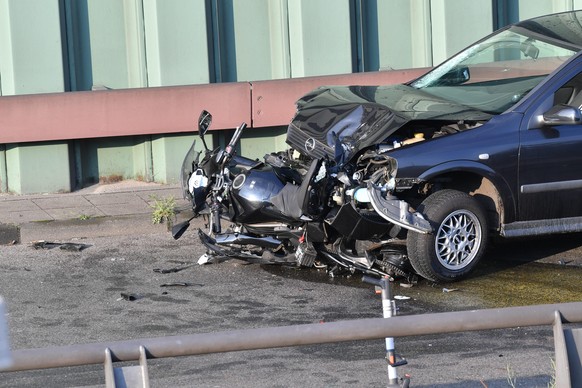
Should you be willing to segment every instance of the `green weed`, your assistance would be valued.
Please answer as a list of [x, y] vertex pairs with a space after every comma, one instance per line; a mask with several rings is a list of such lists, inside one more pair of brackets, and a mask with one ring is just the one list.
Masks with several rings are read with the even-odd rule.
[[160, 198], [155, 195], [151, 195], [150, 198], [153, 202], [150, 206], [153, 210], [152, 215], [152, 220], [153, 224], [160, 224], [165, 222], [169, 231], [173, 225], [174, 221], [176, 218], [176, 201], [174, 197], [170, 196], [163, 199]]

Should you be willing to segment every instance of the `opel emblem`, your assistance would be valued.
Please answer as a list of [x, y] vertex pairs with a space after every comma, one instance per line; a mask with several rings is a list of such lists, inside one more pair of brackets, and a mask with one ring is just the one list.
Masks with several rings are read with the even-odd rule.
[[315, 148], [315, 140], [312, 138], [308, 138], [305, 142], [305, 147], [306, 151], [310, 152], [314, 150]]

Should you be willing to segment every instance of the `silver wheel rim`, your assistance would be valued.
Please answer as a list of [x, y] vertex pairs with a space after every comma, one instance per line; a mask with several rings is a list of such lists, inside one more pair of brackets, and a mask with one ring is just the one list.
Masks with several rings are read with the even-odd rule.
[[446, 217], [441, 224], [437, 232], [435, 242], [436, 255], [441, 265], [450, 270], [461, 270], [470, 264], [476, 256], [482, 243], [481, 223], [475, 214], [467, 210], [457, 210]]

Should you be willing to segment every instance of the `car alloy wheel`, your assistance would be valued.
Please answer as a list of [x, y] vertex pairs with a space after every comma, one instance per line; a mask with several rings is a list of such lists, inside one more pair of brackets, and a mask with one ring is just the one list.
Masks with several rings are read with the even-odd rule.
[[420, 276], [435, 282], [448, 282], [460, 280], [468, 275], [476, 265], [483, 254], [487, 245], [488, 229], [486, 214], [478, 200], [466, 193], [457, 190], [446, 189], [436, 192], [427, 197], [417, 209], [433, 226], [433, 233], [424, 234], [409, 231], [407, 237], [407, 245], [408, 257], [413, 268]]
[[479, 220], [475, 214], [467, 210], [458, 210], [446, 217], [440, 225], [435, 238], [435, 249], [437, 257], [441, 264], [446, 268], [452, 270], [459, 270], [469, 265], [476, 256], [482, 243], [481, 226]]

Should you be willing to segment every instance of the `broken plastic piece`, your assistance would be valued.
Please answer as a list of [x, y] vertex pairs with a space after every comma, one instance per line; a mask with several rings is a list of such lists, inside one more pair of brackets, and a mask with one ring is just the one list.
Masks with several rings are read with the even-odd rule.
[[125, 293], [123, 292], [119, 295], [121, 295], [121, 299], [129, 301], [134, 301], [140, 298], [140, 296], [136, 294], [132, 293]]
[[36, 249], [52, 249], [56, 247], [60, 247], [60, 249], [70, 251], [81, 251], [89, 247], [91, 245], [76, 243], [63, 243], [51, 242], [42, 240], [32, 242], [32, 247]]
[[153, 269], [154, 272], [165, 274], [168, 273], [172, 273], [181, 271], [188, 268], [192, 266], [194, 264], [187, 264], [189, 265], [184, 265], [166, 269], [162, 269], [158, 268]]
[[39, 240], [41, 241], [36, 241], [32, 242], [32, 247], [36, 249], [51, 249], [56, 247], [60, 245], [60, 243], [56, 243], [44, 241], [45, 240]]
[[198, 260], [198, 264], [201, 265], [209, 263], [211, 258], [208, 254], [204, 253]]
[[194, 285], [201, 286], [203, 285], [201, 284], [197, 284], [186, 282], [174, 282], [172, 283], [165, 283], [160, 285], [160, 287], [186, 287]]
[[79, 252], [89, 247], [90, 246], [86, 244], [74, 243], [64, 243], [60, 245], [60, 249], [68, 251], [75, 251]]

